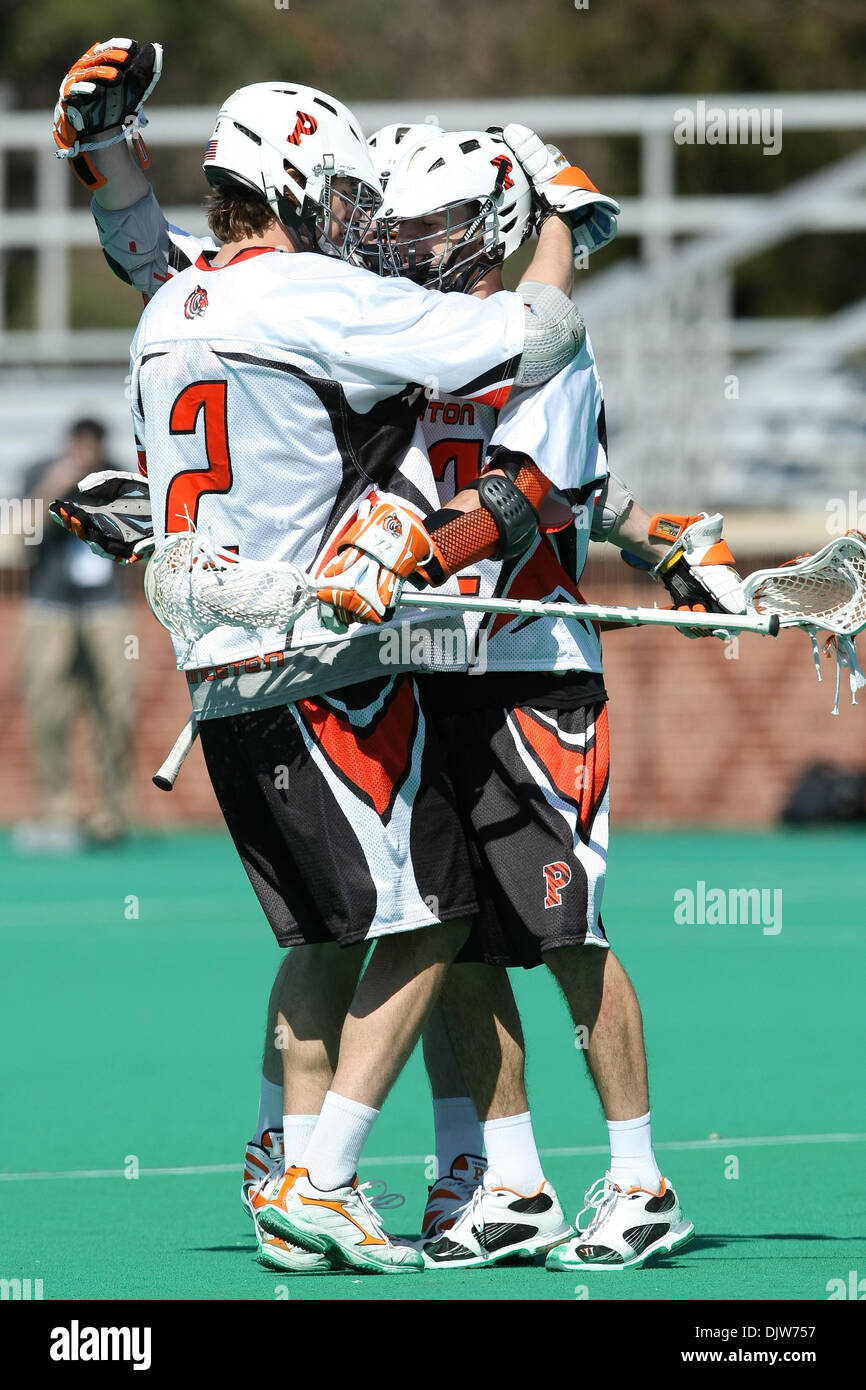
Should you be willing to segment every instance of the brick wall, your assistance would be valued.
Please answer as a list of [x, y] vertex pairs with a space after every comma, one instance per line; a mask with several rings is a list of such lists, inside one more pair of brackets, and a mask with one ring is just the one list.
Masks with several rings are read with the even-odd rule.
[[[862, 708], [852, 708], [844, 672], [839, 718], [831, 716], [836, 663], [824, 660], [824, 684], [817, 684], [807, 636], [793, 631], [776, 640], [744, 634], [734, 646], [711, 639], [691, 642], [675, 632], [641, 629], [609, 633], [605, 645], [607, 680], [611, 701], [613, 814], [617, 823], [771, 825], [798, 770], [810, 760], [866, 764], [866, 691], [861, 697]], [[220, 821], [198, 746], [194, 748], [171, 794], [156, 790], [150, 780], [188, 715], [189, 704], [184, 682], [174, 670], [169, 642], [139, 601], [134, 629], [140, 635], [140, 703], [136, 726], [133, 796], [136, 821], [153, 827]], [[0, 776], [4, 790], [0, 808], [0, 822], [27, 817], [31, 810], [26, 725], [16, 686], [17, 598], [8, 592], [0, 597], [0, 638], [6, 658], [0, 671]], [[631, 605], [654, 602], [661, 592], [615, 558], [592, 562], [582, 586], [587, 597]], [[84, 797], [94, 796], [88, 766], [89, 732], [83, 724], [75, 743]], [[739, 556], [743, 573], [770, 562], [765, 556]]]

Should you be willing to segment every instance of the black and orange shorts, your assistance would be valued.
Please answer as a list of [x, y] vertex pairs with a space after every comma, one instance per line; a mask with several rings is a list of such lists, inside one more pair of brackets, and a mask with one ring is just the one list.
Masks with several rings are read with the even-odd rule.
[[461, 709], [433, 715], [439, 742], [447, 752], [447, 766], [462, 817], [478, 894], [479, 912], [459, 960], [529, 968], [541, 963], [544, 952], [562, 946], [609, 946], [601, 917], [609, 833], [609, 739], [606, 703], [599, 701], [569, 710], [520, 706]]
[[333, 942], [345, 946], [475, 913], [478, 903], [470, 856], [453, 787], [436, 729], [428, 717], [415, 679], [400, 674], [372, 680], [288, 705], [200, 722], [200, 736], [209, 775], [225, 820], [252, 885], [280, 946]]

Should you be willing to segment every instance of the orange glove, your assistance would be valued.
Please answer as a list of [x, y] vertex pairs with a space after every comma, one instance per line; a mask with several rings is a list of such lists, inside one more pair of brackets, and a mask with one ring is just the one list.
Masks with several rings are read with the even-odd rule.
[[[133, 132], [147, 123], [141, 109], [160, 79], [162, 67], [162, 46], [154, 43], [140, 45], [133, 39], [113, 38], [105, 42], [95, 44], [73, 64], [61, 83], [56, 107], [53, 134], [59, 157], [70, 158], [74, 172], [90, 188], [100, 187], [105, 181], [85, 155], [99, 144], [93, 137], [118, 126], [117, 140], [122, 139], [128, 128]], [[136, 135], [137, 155], [142, 167], [146, 167], [147, 157], [140, 136]]]
[[333, 631], [343, 631], [353, 622], [380, 624], [398, 602], [404, 579], [437, 556], [437, 548], [421, 521], [407, 509], [379, 499], [374, 495], [360, 503], [357, 517], [341, 541], [338, 555], [327, 565], [319, 579], [318, 597], [320, 621]]

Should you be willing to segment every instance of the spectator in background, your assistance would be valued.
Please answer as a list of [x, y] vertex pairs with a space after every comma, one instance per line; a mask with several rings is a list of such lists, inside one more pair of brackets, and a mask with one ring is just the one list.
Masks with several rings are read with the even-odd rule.
[[[33, 465], [24, 476], [23, 497], [33, 499], [37, 524], [41, 513], [41, 543], [31, 549], [32, 562], [22, 612], [24, 694], [32, 742], [36, 820], [18, 827], [15, 843], [24, 851], [71, 852], [86, 843], [113, 844], [127, 834], [127, 792], [134, 681], [134, 669], [127, 642], [134, 629], [124, 569], [95, 554], [52, 521], [46, 508], [54, 498], [66, 495], [87, 473], [114, 467], [103, 455], [104, 427], [94, 419], [81, 419], [71, 426], [61, 456]], [[76, 797], [76, 777], [71, 764], [72, 721], [83, 707], [93, 724], [93, 747], [98, 779], [98, 808], [84, 822]]]

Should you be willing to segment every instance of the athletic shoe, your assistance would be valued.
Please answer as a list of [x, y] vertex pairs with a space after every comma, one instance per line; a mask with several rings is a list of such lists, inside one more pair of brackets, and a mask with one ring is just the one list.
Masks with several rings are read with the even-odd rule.
[[308, 1250], [327, 1257], [332, 1267], [389, 1274], [417, 1272], [424, 1269], [423, 1255], [410, 1245], [393, 1240], [385, 1231], [375, 1207], [355, 1177], [350, 1185], [327, 1191], [320, 1190], [312, 1184], [305, 1168], [290, 1168], [280, 1182], [271, 1184], [263, 1194], [266, 1200], [257, 1208], [257, 1219], [262, 1230]]
[[[576, 1221], [578, 1235], [566, 1245], [551, 1252], [546, 1262], [546, 1269], [555, 1271], [597, 1270], [616, 1270], [641, 1266], [655, 1257], [666, 1255], [686, 1244], [694, 1234], [694, 1226], [683, 1215], [674, 1190], [663, 1177], [658, 1194], [638, 1187], [622, 1190], [608, 1173], [586, 1193], [585, 1204]], [[581, 1226], [581, 1219], [588, 1210], [595, 1213], [586, 1226]]]
[[545, 1180], [534, 1194], [524, 1195], [502, 1185], [497, 1175], [488, 1170], [468, 1201], [456, 1214], [450, 1227], [436, 1239], [422, 1244], [425, 1262], [430, 1267], [466, 1268], [492, 1264], [513, 1256], [530, 1257], [545, 1253], [571, 1236], [574, 1231], [565, 1218], [553, 1187]]
[[254, 1223], [258, 1245], [257, 1260], [268, 1269], [299, 1274], [330, 1274], [334, 1271], [328, 1259], [323, 1255], [302, 1248], [263, 1230], [258, 1219], [258, 1212], [265, 1203], [272, 1190], [276, 1190], [281, 1179], [281, 1175], [276, 1179], [262, 1182], [250, 1190], [250, 1210]]
[[420, 1248], [434, 1240], [453, 1225], [456, 1213], [471, 1200], [472, 1195], [483, 1179], [487, 1166], [486, 1161], [479, 1156], [463, 1154], [457, 1157], [451, 1166], [450, 1175], [438, 1179], [428, 1190], [428, 1198], [422, 1221]]
[[242, 1206], [247, 1214], [252, 1217], [251, 1194], [254, 1188], [269, 1181], [283, 1172], [284, 1164], [284, 1142], [283, 1130], [264, 1130], [260, 1144], [253, 1141], [248, 1143], [245, 1151], [241, 1195]]

